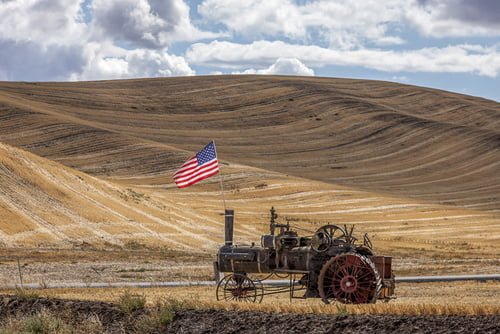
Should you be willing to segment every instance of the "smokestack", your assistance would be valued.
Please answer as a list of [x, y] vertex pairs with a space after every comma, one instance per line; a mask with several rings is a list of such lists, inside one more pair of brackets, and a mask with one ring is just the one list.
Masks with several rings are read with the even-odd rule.
[[233, 243], [233, 235], [234, 215], [234, 210], [226, 209], [225, 212], [225, 245], [232, 245]]

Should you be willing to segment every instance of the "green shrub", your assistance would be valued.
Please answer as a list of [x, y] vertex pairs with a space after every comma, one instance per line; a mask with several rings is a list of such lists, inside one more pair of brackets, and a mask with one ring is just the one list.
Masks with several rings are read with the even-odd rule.
[[49, 313], [43, 311], [32, 316], [23, 319], [20, 325], [21, 329], [21, 333], [38, 334], [60, 334], [71, 333], [71, 327], [67, 324], [61, 319]]
[[341, 316], [345, 316], [349, 315], [349, 312], [346, 306], [342, 304], [343, 305], [337, 304], [336, 305], [337, 311], [337, 315]]
[[148, 313], [141, 316], [137, 321], [135, 325], [135, 331], [138, 333], [145, 333], [156, 332], [159, 330], [165, 329], [173, 320], [176, 312], [184, 307], [182, 302], [172, 299], [166, 299], [158, 303], [154, 307], [150, 309]]
[[21, 298], [19, 299], [26, 300], [35, 299], [40, 297], [38, 293], [36, 291], [29, 289], [20, 288], [16, 288], [16, 292], [15, 293], [16, 297]]
[[120, 297], [118, 303], [119, 306], [122, 311], [128, 314], [130, 314], [140, 310], [145, 310], [146, 300], [145, 296], [137, 294], [133, 294], [127, 291], [122, 295]]

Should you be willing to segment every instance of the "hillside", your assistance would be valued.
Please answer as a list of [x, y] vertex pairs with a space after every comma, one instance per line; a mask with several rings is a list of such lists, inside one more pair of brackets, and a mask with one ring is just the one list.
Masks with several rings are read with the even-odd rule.
[[[217, 230], [209, 226], [211, 222], [206, 218], [206, 225], [194, 229], [191, 223], [199, 217], [189, 209], [164, 199], [160, 202], [145, 194], [136, 192], [132, 189], [118, 186], [95, 178], [48, 160], [0, 143], [0, 174], [2, 182], [0, 193], [0, 237], [3, 245], [50, 246], [69, 247], [90, 244], [105, 246], [116, 245], [125, 245], [129, 242], [140, 242], [152, 246], [160, 244], [168, 245], [172, 248], [183, 248], [195, 244], [203, 248], [213, 248], [218, 242], [209, 236]], [[180, 237], [184, 242], [178, 242]]]
[[250, 76], [205, 77], [66, 83], [0, 83], [0, 171], [2, 186], [0, 201], [0, 238], [8, 245], [40, 243], [50, 245], [59, 244], [69, 246], [83, 242], [121, 244], [137, 239], [149, 244], [163, 244], [173, 248], [213, 248], [222, 241], [222, 207], [217, 177], [182, 191], [175, 188], [170, 175], [182, 162], [211, 139], [216, 141], [227, 191], [226, 200], [237, 212], [237, 236], [243, 241], [258, 240], [258, 234], [267, 228], [267, 211], [272, 204], [285, 216], [313, 229], [306, 221], [357, 224], [362, 231], [375, 233], [380, 242], [395, 247], [425, 247], [429, 244], [452, 249], [464, 242], [494, 250], [500, 243], [500, 104], [488, 100], [424, 88], [385, 82], [340, 79]]

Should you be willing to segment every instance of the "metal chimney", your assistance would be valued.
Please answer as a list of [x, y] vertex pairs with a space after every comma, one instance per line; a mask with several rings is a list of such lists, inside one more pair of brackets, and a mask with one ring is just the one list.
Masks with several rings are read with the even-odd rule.
[[232, 245], [233, 243], [233, 236], [234, 216], [234, 210], [226, 209], [225, 212], [225, 245]]

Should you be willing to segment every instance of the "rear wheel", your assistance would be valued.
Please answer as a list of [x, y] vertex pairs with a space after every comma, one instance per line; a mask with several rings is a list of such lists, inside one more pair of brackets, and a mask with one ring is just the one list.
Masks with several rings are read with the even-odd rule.
[[318, 280], [318, 288], [320, 296], [324, 302], [328, 304], [333, 301], [337, 301], [350, 304], [375, 303], [382, 286], [380, 277], [373, 263], [367, 258], [361, 255], [353, 253], [342, 254], [332, 258], [323, 265]]
[[254, 281], [244, 274], [234, 273], [226, 276], [218, 283], [216, 293], [217, 300], [234, 301], [252, 303], [261, 303], [263, 296], [263, 288], [260, 281]]

